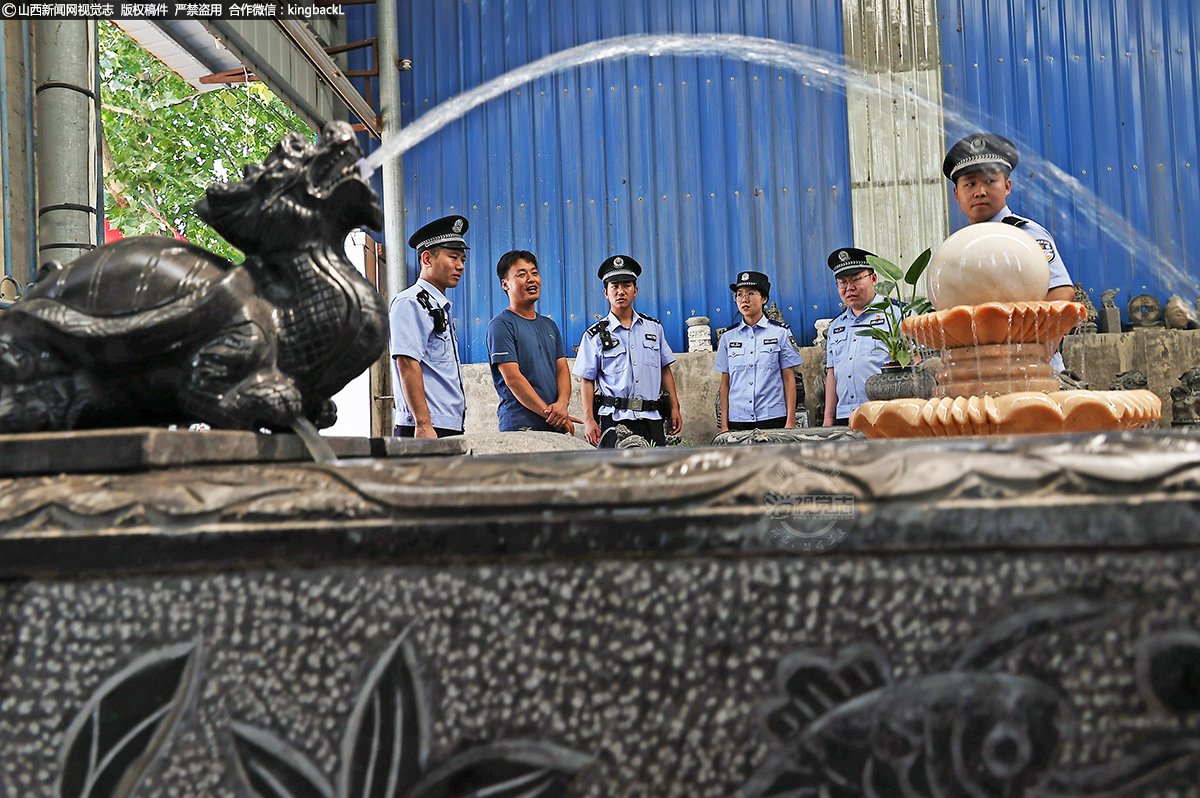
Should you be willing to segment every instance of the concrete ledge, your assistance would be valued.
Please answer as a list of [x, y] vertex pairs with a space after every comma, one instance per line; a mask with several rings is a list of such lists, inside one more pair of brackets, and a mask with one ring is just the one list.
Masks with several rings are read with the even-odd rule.
[[1128, 332], [1065, 336], [1063, 347], [1064, 362], [1068, 368], [1077, 372], [1095, 389], [1106, 390], [1117, 373], [1135, 369], [1140, 371], [1147, 377], [1149, 389], [1163, 400], [1163, 426], [1170, 426], [1172, 419], [1171, 388], [1179, 385], [1179, 376], [1187, 370], [1200, 365], [1200, 330], [1176, 330], [1161, 328], [1147, 328]]

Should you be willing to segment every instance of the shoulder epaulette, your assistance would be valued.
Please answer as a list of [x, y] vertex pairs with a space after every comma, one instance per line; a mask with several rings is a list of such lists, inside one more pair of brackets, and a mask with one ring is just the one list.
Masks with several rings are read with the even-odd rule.
[[658, 319], [639, 312], [638, 314], [642, 319], [656, 323], [661, 324]]
[[602, 319], [587, 329], [586, 334], [591, 337], [593, 337], [598, 334], [607, 329], [609, 323], [607, 319]]
[[790, 329], [790, 326], [786, 322], [782, 321], [778, 321], [768, 318], [767, 319], [768, 323], [773, 325], [782, 327], [786, 329]]
[[1029, 224], [1029, 221], [1016, 216], [1008, 216], [1001, 220], [1004, 223], [1020, 228]]

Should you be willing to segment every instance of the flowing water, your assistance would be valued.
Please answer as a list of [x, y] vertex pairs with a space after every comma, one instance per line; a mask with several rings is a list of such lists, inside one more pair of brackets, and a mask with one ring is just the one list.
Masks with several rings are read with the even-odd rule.
[[305, 418], [299, 417], [292, 424], [293, 430], [300, 438], [313, 458], [315, 462], [323, 464], [336, 464], [338, 459], [331, 445], [321, 436], [313, 423]]
[[[619, 36], [560, 51], [508, 72], [439, 104], [403, 129], [359, 164], [364, 177], [374, 172], [384, 161], [398, 156], [481, 105], [536, 79], [603, 60], [643, 56], [708, 57], [735, 59], [801, 74], [804, 84], [818, 90], [845, 93], [848, 88], [884, 93], [896, 100], [915, 104], [950, 127], [965, 130], [991, 129], [986, 120], [969, 119], [935, 101], [899, 86], [883, 87], [877, 77], [845, 65], [840, 55], [770, 39], [727, 34], [671, 34]], [[1031, 152], [1031, 148], [1017, 138], [1024, 165], [1038, 177], [1029, 179], [1024, 168], [1018, 183], [1024, 195], [1032, 189], [1061, 197], [1064, 219], [1072, 214], [1081, 214], [1084, 228], [1089, 226], [1130, 254], [1132, 261], [1155, 265], [1163, 286], [1186, 288], [1197, 283], [1181, 270], [1171, 258], [1073, 176]], [[1013, 138], [1011, 131], [999, 130], [1003, 134]]]

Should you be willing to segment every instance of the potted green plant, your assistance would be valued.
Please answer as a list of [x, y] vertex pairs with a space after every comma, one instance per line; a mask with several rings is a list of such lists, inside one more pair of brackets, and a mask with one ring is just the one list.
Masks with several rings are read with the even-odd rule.
[[927, 298], [917, 295], [917, 286], [931, 258], [931, 249], [925, 249], [905, 271], [886, 259], [869, 255], [868, 262], [882, 278], [876, 285], [877, 301], [868, 307], [872, 310], [879, 311], [886, 321], [883, 326], [865, 326], [855, 334], [875, 338], [877, 347], [886, 350], [890, 360], [881, 373], [867, 380], [866, 391], [869, 400], [890, 399], [913, 396], [927, 398], [931, 395], [933, 387], [932, 375], [915, 367], [918, 351], [918, 344], [901, 330], [901, 322], [908, 317], [930, 312], [934, 309]]

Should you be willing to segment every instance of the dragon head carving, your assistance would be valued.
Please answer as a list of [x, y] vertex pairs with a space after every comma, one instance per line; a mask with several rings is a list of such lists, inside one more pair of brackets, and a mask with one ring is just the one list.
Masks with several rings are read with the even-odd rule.
[[316, 145], [299, 133], [289, 133], [265, 158], [262, 165], [246, 165], [242, 181], [211, 185], [195, 207], [197, 214], [227, 240], [249, 255], [292, 249], [310, 242], [323, 242], [338, 246], [350, 230], [360, 226], [382, 229], [383, 217], [378, 195], [361, 176], [356, 164], [364, 156], [348, 124], [334, 121], [326, 124]]

